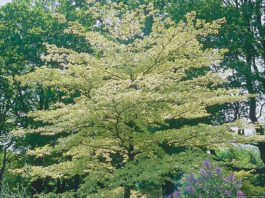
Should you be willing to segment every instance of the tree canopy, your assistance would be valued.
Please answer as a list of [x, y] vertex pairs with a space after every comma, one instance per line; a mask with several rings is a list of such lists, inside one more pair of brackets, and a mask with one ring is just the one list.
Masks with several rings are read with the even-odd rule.
[[[26, 130], [22, 133], [38, 133], [48, 136], [57, 136], [57, 140], [28, 152], [38, 158], [62, 154], [63, 158], [51, 160], [45, 165], [33, 165], [27, 173], [34, 177], [48, 177], [55, 178], [86, 174], [87, 181], [93, 184], [87, 190], [91, 192], [91, 196], [105, 196], [110, 193], [118, 193], [123, 186], [124, 197], [130, 197], [131, 192], [139, 182], [163, 184], [166, 180], [163, 176], [174, 170], [182, 170], [186, 160], [191, 162], [202, 148], [212, 148], [217, 145], [244, 141], [228, 131], [228, 126], [212, 126], [208, 125], [186, 126], [179, 129], [161, 129], [169, 120], [188, 119], [194, 119], [209, 116], [206, 108], [214, 105], [234, 102], [248, 99], [235, 89], [226, 90], [219, 85], [225, 79], [220, 75], [206, 68], [219, 64], [225, 51], [208, 48], [204, 49], [198, 40], [212, 34], [216, 34], [224, 21], [220, 19], [210, 23], [195, 18], [195, 13], [191, 13], [186, 16], [186, 22], [174, 23], [170, 18], [162, 16], [150, 5], [130, 10], [123, 4], [114, 4], [101, 6], [98, 10], [99, 4], [94, 4], [88, 11], [99, 23], [104, 32], [99, 32], [93, 29], [87, 32], [77, 23], [69, 27], [66, 32], [85, 37], [92, 47], [93, 53], [79, 53], [73, 50], [47, 44], [48, 55], [44, 57], [48, 64], [24, 76], [16, 78], [25, 85], [32, 86], [39, 84], [46, 88], [58, 89], [68, 94], [78, 91], [78, 95], [71, 104], [57, 103], [51, 106], [48, 110], [36, 111], [29, 113], [36, 120], [42, 122], [44, 126]], [[148, 34], [143, 33], [146, 17], [153, 17], [152, 31]], [[166, 145], [173, 147], [177, 152], [171, 153], [164, 149]], [[58, 62], [58, 68], [50, 67], [49, 62]], [[58, 15], [62, 23], [67, 23], [64, 17]], [[182, 158], [187, 155], [193, 158]], [[192, 69], [193, 75], [188, 74]], [[192, 153], [193, 148], [198, 151]], [[204, 72], [195, 72], [199, 70]]]
[[[262, 2], [228, 1], [149, 1], [130, 2], [124, 1], [86, 1], [44, 0], [28, 1], [17, 1], [0, 8], [0, 48], [2, 52], [0, 56], [1, 65], [0, 70], [0, 133], [4, 138], [1, 142], [3, 167], [0, 171], [0, 184], [4, 174], [8, 155], [19, 156], [18, 165], [10, 163], [9, 174], [18, 175], [31, 186], [32, 195], [53, 192], [64, 197], [107, 197], [160, 196], [159, 189], [163, 189], [163, 195], [170, 195], [185, 173], [194, 172], [199, 169], [198, 163], [204, 159], [211, 158], [233, 170], [240, 170], [239, 174], [249, 176], [251, 170], [263, 173], [263, 166], [259, 167], [253, 156], [238, 165], [240, 154], [233, 154], [232, 145], [253, 144], [259, 148], [261, 157], [264, 163], [264, 140], [263, 129], [258, 119], [262, 113], [263, 105], [257, 106], [258, 102], [264, 102], [262, 64], [264, 48], [262, 44], [263, 26], [261, 19]], [[256, 127], [256, 134], [248, 136], [240, 132], [245, 126], [241, 118], [249, 119]], [[238, 132], [231, 129], [238, 127]], [[257, 21], [251, 21], [256, 17]]]

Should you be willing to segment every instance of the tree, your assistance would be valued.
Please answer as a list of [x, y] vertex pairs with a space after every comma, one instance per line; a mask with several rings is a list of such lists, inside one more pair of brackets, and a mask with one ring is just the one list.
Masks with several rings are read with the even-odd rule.
[[[244, 118], [253, 123], [257, 124], [256, 132], [263, 135], [264, 131], [260, 123], [264, 115], [264, 71], [265, 59], [264, 54], [265, 50], [264, 39], [264, 24], [262, 21], [264, 10], [264, 2], [260, 1], [230, 0], [190, 1], [181, 0], [181, 1], [157, 1], [156, 2], [157, 7], [166, 12], [176, 21], [181, 20], [187, 12], [196, 11], [198, 19], [202, 19], [208, 22], [221, 18], [226, 18], [226, 23], [222, 25], [218, 34], [217, 35], [208, 37], [209, 38], [201, 41], [205, 47], [221, 48], [225, 48], [229, 50], [225, 54], [223, 63], [218, 67], [214, 68], [219, 72], [229, 68], [234, 70], [233, 75], [229, 76], [228, 88], [237, 88], [245, 90], [248, 93], [257, 95], [257, 97], [252, 97], [247, 101], [227, 105], [223, 112], [225, 112], [226, 116], [225, 121], [230, 121], [241, 118]], [[259, 143], [258, 146], [262, 158], [265, 164], [265, 148], [264, 143]]]
[[[204, 49], [198, 40], [217, 33], [223, 20], [217, 20], [212, 23], [207, 23], [202, 20], [195, 20], [195, 13], [188, 14], [185, 22], [176, 23], [155, 11], [152, 5], [142, 6], [131, 10], [124, 4], [109, 4], [101, 5], [96, 3], [87, 10], [98, 22], [94, 31], [87, 32], [77, 23], [69, 27], [67, 33], [72, 33], [85, 37], [92, 47], [93, 53], [80, 53], [73, 50], [48, 44], [46, 45], [49, 53], [44, 59], [48, 62], [57, 62], [60, 66], [55, 68], [48, 64], [16, 79], [24, 85], [33, 87], [40, 83], [43, 87], [59, 90], [69, 95], [78, 90], [79, 94], [75, 98], [73, 103], [57, 103], [44, 110], [30, 112], [29, 116], [42, 123], [41, 127], [18, 130], [15, 134], [28, 134], [37, 133], [54, 137], [58, 139], [27, 153], [35, 157], [35, 160], [49, 158], [45, 163], [30, 166], [26, 173], [33, 179], [40, 178], [71, 178], [77, 175], [86, 176], [87, 195], [93, 197], [118, 197], [123, 191], [123, 197], [128, 198], [136, 187], [142, 184], [154, 184], [161, 185], [170, 179], [168, 175], [177, 176], [180, 170], [187, 170], [187, 164], [202, 158], [206, 155], [202, 148], [212, 149], [221, 144], [228, 144], [250, 140], [251, 139], [228, 132], [230, 125], [220, 125], [214, 126], [199, 124], [195, 126], [185, 126], [178, 129], [165, 129], [168, 120], [192, 119], [210, 116], [206, 108], [214, 105], [234, 102], [248, 99], [235, 89], [227, 90], [219, 86], [224, 80], [220, 75], [207, 69], [211, 66], [220, 64], [226, 50]], [[152, 17], [152, 32], [143, 32], [148, 17]], [[175, 152], [168, 152], [164, 147], [170, 147]], [[95, 31], [101, 25], [104, 32]], [[17, 172], [25, 173], [25, 169], [21, 169]], [[61, 16], [62, 23], [66, 22], [65, 18]], [[192, 71], [193, 75], [188, 74]]]
[[34, 147], [48, 141], [45, 137], [40, 138], [38, 135], [30, 135], [25, 138], [19, 139], [15, 139], [10, 132], [15, 128], [23, 128], [40, 124], [38, 123], [33, 123], [32, 119], [25, 116], [25, 114], [34, 109], [47, 109], [49, 105], [59, 100], [64, 95], [53, 90], [45, 89], [40, 85], [32, 89], [29, 87], [22, 87], [20, 83], [15, 80], [15, 76], [25, 74], [31, 71], [36, 67], [40, 67], [46, 63], [40, 58], [47, 53], [43, 43], [47, 42], [68, 48], [73, 48], [78, 52], [89, 51], [89, 45], [83, 40], [74, 35], [62, 33], [66, 28], [65, 24], [58, 23], [58, 20], [52, 15], [50, 10], [42, 5], [43, 1], [39, 0], [14, 0], [14, 1], [0, 8], [0, 48], [1, 52], [0, 57], [0, 143], [0, 150], [3, 155], [0, 170], [0, 185], [1, 183], [7, 166], [9, 154], [19, 147], [21, 156], [23, 156], [22, 150], [27, 147]]

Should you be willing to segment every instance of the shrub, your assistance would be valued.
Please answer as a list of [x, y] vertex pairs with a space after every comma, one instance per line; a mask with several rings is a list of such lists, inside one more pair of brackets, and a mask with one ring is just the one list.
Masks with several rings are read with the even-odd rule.
[[183, 186], [182, 191], [177, 191], [172, 194], [167, 196], [166, 198], [186, 197], [195, 198], [205, 198], [203, 197], [212, 198], [225, 198], [229, 197], [234, 198], [245, 198], [244, 194], [240, 189], [242, 185], [241, 179], [237, 180], [236, 181], [234, 173], [226, 177], [222, 174], [221, 169], [218, 167], [213, 168], [208, 160], [204, 160], [204, 167], [200, 171], [201, 177], [196, 177], [192, 175], [188, 176], [186, 181]]

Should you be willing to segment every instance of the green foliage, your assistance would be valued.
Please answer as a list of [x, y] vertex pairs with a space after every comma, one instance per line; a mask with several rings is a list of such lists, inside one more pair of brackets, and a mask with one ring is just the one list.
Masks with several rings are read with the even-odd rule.
[[[187, 169], [187, 162], [193, 162], [201, 156], [200, 147], [215, 148], [222, 144], [229, 145], [236, 142], [248, 142], [255, 137], [238, 136], [228, 132], [230, 125], [213, 126], [200, 124], [195, 126], [185, 126], [178, 129], [162, 129], [161, 125], [167, 125], [167, 120], [186, 120], [206, 117], [210, 115], [206, 107], [243, 100], [248, 98], [242, 95], [239, 90], [227, 90], [219, 87], [220, 83], [224, 82], [220, 75], [209, 70], [195, 73], [195, 71], [219, 64], [225, 50], [204, 49], [197, 39], [217, 32], [224, 20], [219, 20], [209, 23], [195, 18], [195, 13], [191, 13], [186, 16], [186, 22], [175, 23], [167, 17], [158, 17], [158, 11], [154, 10], [152, 4], [130, 10], [125, 4], [106, 4], [92, 3], [87, 12], [96, 20], [102, 20], [101, 27], [104, 33], [95, 30], [86, 32], [79, 23], [69, 23], [69, 29], [64, 31], [85, 38], [99, 55], [80, 52], [46, 43], [48, 54], [45, 58], [48, 64], [24, 76], [15, 78], [25, 86], [35, 86], [40, 83], [45, 89], [51, 88], [59, 90], [70, 96], [75, 91], [81, 93], [74, 98], [73, 104], [61, 103], [56, 103], [48, 109], [40, 111], [33, 111], [29, 115], [37, 121], [47, 124], [40, 127], [15, 131], [15, 135], [31, 134], [35, 133], [56, 138], [54, 142], [27, 152], [36, 161], [49, 157], [48, 164], [32, 164], [27, 173], [31, 180], [49, 177], [54, 179], [69, 178], [79, 175], [87, 178], [84, 186], [89, 186], [86, 190], [88, 196], [97, 197], [103, 197], [107, 195], [117, 197], [124, 191], [124, 196], [128, 197], [136, 187], [136, 183], [148, 182], [159, 186], [171, 178], [166, 175], [177, 176], [179, 171]], [[143, 29], [149, 16], [153, 19], [151, 34], [144, 34]], [[56, 15], [62, 24], [68, 23], [64, 16]], [[51, 67], [50, 62], [56, 62], [59, 67]], [[24, 168], [16, 171], [23, 175]], [[175, 152], [169, 152], [168, 147]], [[150, 132], [150, 128], [157, 129]]]
[[237, 167], [252, 167], [252, 168], [256, 167], [261, 168], [265, 166], [260, 158], [258, 150], [252, 147], [245, 148], [244, 146], [233, 146], [228, 149], [222, 150], [217, 152], [218, 158], [222, 160], [232, 164], [236, 166]]
[[[242, 190], [244, 191], [246, 195], [253, 196], [264, 196], [265, 187], [263, 186], [259, 186], [253, 185], [251, 181], [248, 180], [251, 178], [248, 178], [244, 180]], [[264, 178], [264, 174], [262, 177]]]
[[235, 174], [240, 175], [243, 177], [242, 184], [243, 184], [242, 189], [245, 194], [249, 196], [260, 196], [264, 195], [264, 173], [258, 174], [254, 174], [256, 173], [251, 171], [251, 169], [258, 168], [262, 168], [265, 166], [260, 158], [258, 150], [253, 148], [245, 148], [241, 146], [238, 147], [232, 147], [227, 150], [225, 150], [217, 152], [219, 159], [226, 161], [226, 164], [230, 165], [234, 168], [249, 168], [251, 172], [244, 172], [240, 171]]
[[[16, 75], [23, 75], [34, 70], [34, 67], [40, 67], [46, 63], [42, 58], [47, 52], [44, 43], [47, 42], [68, 48], [73, 48], [78, 52], [89, 51], [90, 47], [86, 41], [75, 35], [65, 34], [63, 30], [67, 28], [66, 24], [59, 23], [57, 18], [52, 14], [51, 5], [42, 6], [49, 1], [35, 0], [14, 0], [13, 2], [0, 8], [0, 101], [0, 126], [1, 144], [0, 149], [3, 153], [5, 149], [9, 149], [8, 155], [12, 152], [19, 152], [19, 155], [12, 156], [7, 160], [1, 159], [0, 182], [9, 182], [12, 189], [17, 185], [13, 183], [22, 183], [21, 178], [13, 173], [7, 172], [13, 168], [20, 168], [25, 165], [27, 161], [32, 161], [32, 158], [25, 156], [25, 150], [30, 147], [42, 146], [53, 141], [54, 137], [46, 137], [35, 134], [31, 134], [21, 137], [14, 137], [10, 132], [16, 128], [37, 127], [43, 124], [40, 122], [35, 122], [30, 118], [25, 115], [30, 111], [40, 109], [47, 109], [50, 105], [59, 101], [70, 102], [71, 98], [65, 100], [61, 99], [64, 94], [53, 89], [46, 89], [39, 85], [33, 88], [28, 86], [22, 86], [15, 78]], [[10, 144], [6, 144], [11, 140]], [[41, 163], [39, 160], [37, 163]]]
[[7, 185], [3, 185], [1, 188], [0, 197], [5, 198], [30, 198], [30, 197], [29, 193], [28, 193], [26, 188], [22, 186], [21, 187], [13, 188], [12, 189]]
[[209, 160], [205, 160], [204, 163], [204, 168], [199, 172], [201, 172], [201, 176], [197, 178], [192, 175], [188, 177], [186, 182], [183, 187], [184, 194], [188, 196], [189, 197], [195, 197], [193, 198], [202, 197], [214, 198], [217, 197], [226, 197], [241, 198], [245, 197], [241, 190], [240, 189], [242, 186], [241, 178], [240, 180], [236, 180], [234, 174], [232, 174], [227, 177], [225, 177], [221, 171], [220, 167], [215, 167], [214, 169], [211, 165]]
[[75, 192], [66, 192], [64, 193], [57, 194], [55, 193], [50, 193], [46, 195], [40, 195], [37, 197], [42, 198], [76, 198], [77, 196]]
[[[253, 123], [258, 122], [257, 118], [262, 112], [258, 105], [264, 98], [264, 77], [262, 73], [264, 54], [264, 30], [261, 20], [261, 1], [183, 0], [163, 0], [117, 1], [53, 0], [14, 0], [14, 2], [0, 8], [0, 126], [1, 142], [13, 136], [12, 150], [18, 149], [19, 155], [11, 155], [8, 161], [7, 169], [16, 169], [5, 173], [4, 182], [9, 182], [13, 192], [16, 184], [30, 180], [29, 184], [39, 193], [55, 192], [47, 196], [67, 197], [124, 197], [123, 193], [127, 191], [135, 196], [140, 194], [151, 195], [154, 190], [169, 181], [174, 183], [174, 177], [178, 177], [181, 172], [195, 172], [198, 168], [195, 162], [207, 157], [204, 151], [238, 143], [248, 143], [254, 141], [263, 141], [263, 138], [238, 136], [229, 132], [230, 127], [240, 123], [218, 125], [244, 117], [250, 118]], [[257, 153], [231, 149], [227, 151], [217, 152], [217, 156], [231, 167], [242, 168], [259, 168], [264, 166]], [[248, 172], [241, 171], [237, 174], [244, 176], [243, 188], [247, 193], [254, 194], [254, 186], [259, 186], [255, 193], [260, 195], [264, 184], [263, 175], [252, 175]], [[241, 93], [259, 94], [259, 97], [249, 99]], [[229, 77], [224, 81], [224, 70], [229, 68], [235, 69], [225, 74]], [[15, 137], [9, 133], [14, 129]], [[6, 146], [0, 146], [1, 153]]]
[[[222, 18], [226, 19], [226, 23], [222, 25], [217, 35], [210, 35], [206, 38], [199, 39], [203, 44], [207, 48], [211, 47], [220, 49], [225, 48], [229, 50], [224, 56], [224, 60], [220, 66], [216, 65], [213, 70], [220, 71], [229, 68], [233, 69], [233, 73], [228, 78], [229, 80], [225, 87], [234, 88], [240, 88], [245, 90], [249, 93], [254, 93], [259, 96], [251, 100], [222, 106], [222, 108], [215, 108], [216, 114], [211, 120], [216, 123], [228, 122], [240, 118], [250, 119], [253, 123], [257, 123], [259, 116], [263, 114], [260, 109], [264, 99], [264, 76], [262, 73], [264, 70], [265, 60], [264, 53], [265, 49], [264, 40], [264, 24], [262, 21], [262, 16], [265, 10], [261, 0], [256, 1], [232, 0], [195, 0], [191, 1], [181, 0], [149, 0], [155, 3], [155, 7], [167, 13], [175, 21], [183, 20], [185, 14], [192, 11], [196, 11], [196, 18], [210, 22]], [[264, 152], [262, 148], [260, 152]]]

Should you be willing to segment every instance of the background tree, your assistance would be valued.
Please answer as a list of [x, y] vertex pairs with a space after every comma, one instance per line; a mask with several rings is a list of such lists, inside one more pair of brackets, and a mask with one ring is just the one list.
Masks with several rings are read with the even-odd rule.
[[[184, 1], [155, 1], [158, 8], [168, 13], [174, 20], [178, 21], [182, 19], [188, 11], [196, 11], [198, 19], [203, 19], [209, 22], [221, 18], [225, 18], [226, 22], [222, 26], [218, 34], [214, 36], [212, 35], [205, 40], [201, 40], [205, 47], [212, 47], [221, 49], [225, 48], [229, 50], [225, 54], [223, 63], [218, 67], [213, 68], [218, 72], [230, 68], [234, 70], [233, 75], [229, 76], [229, 83], [225, 86], [232, 88], [238, 88], [243, 89], [247, 92], [253, 94], [257, 94], [258, 96], [254, 98], [250, 98], [248, 102], [235, 103], [226, 107], [225, 119], [228, 121], [234, 120], [240, 118], [245, 118], [254, 123], [258, 123], [258, 119], [262, 120], [263, 115], [264, 91], [264, 23], [261, 21], [264, 14], [264, 3], [261, 1], [246, 1], [242, 0], [236, 1], [232, 0], [226, 1], [219, 0], [203, 1]], [[262, 160], [263, 156], [262, 142], [259, 144]], [[257, 130], [257, 132], [262, 134], [263, 130], [260, 125]]]
[[[47, 109], [49, 105], [59, 100], [63, 95], [55, 90], [45, 89], [40, 85], [33, 89], [29, 87], [22, 87], [20, 83], [13, 78], [17, 75], [25, 74], [34, 70], [34, 68], [42, 66], [45, 62], [41, 57], [46, 54], [45, 42], [51, 43], [69, 48], [73, 48], [78, 51], [89, 51], [89, 45], [82, 39], [72, 35], [64, 34], [65, 24], [58, 23], [58, 20], [52, 14], [52, 6], [48, 5], [48, 1], [44, 7], [44, 1], [24, 1], [19, 0], [8, 4], [0, 8], [0, 47], [1, 51], [0, 58], [0, 119], [1, 151], [3, 155], [0, 172], [0, 184], [2, 180], [7, 164], [8, 160], [7, 156], [11, 154], [15, 149], [19, 148], [21, 153], [25, 148], [43, 144], [43, 142], [49, 141], [49, 138], [36, 135], [30, 135], [20, 139], [15, 139], [10, 133], [11, 129], [32, 126], [40, 123], [35, 123], [29, 118], [24, 115], [34, 109]], [[8, 150], [10, 151], [8, 155]]]

